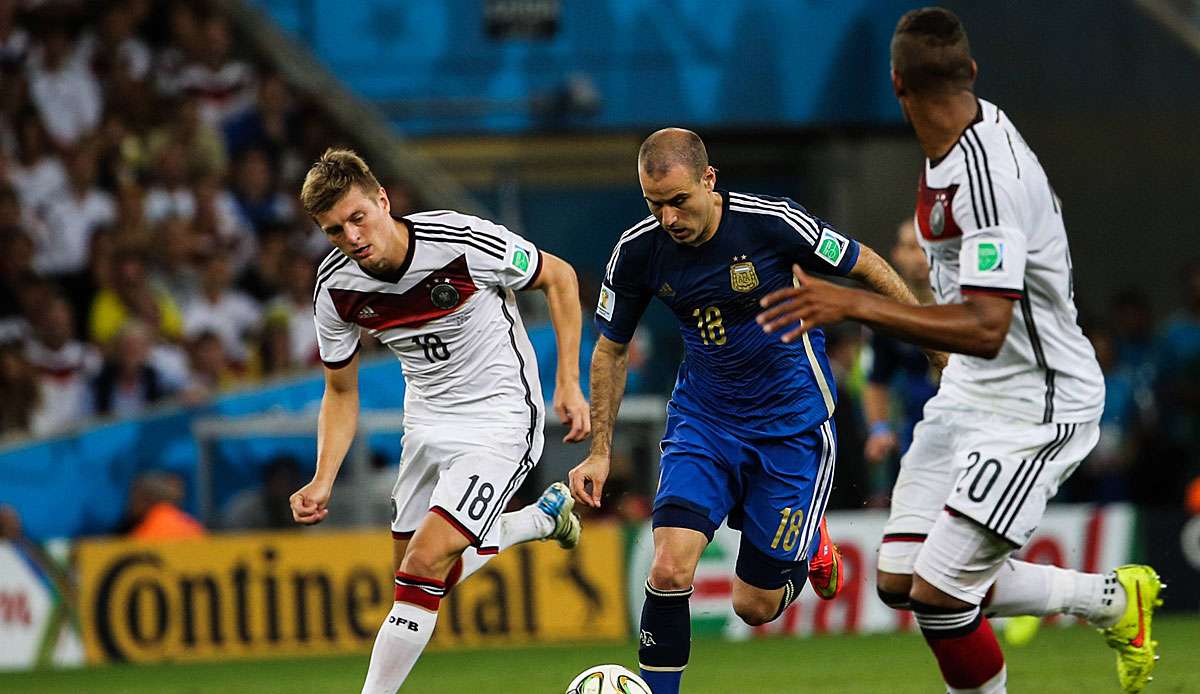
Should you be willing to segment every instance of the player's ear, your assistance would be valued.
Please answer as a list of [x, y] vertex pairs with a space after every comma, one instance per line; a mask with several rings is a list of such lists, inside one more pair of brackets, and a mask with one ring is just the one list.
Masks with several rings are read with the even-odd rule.
[[971, 70], [970, 68], [970, 81], [973, 85], [978, 75], [978, 67], [976, 62], [973, 58], [970, 61]]
[[377, 192], [377, 202], [385, 213], [385, 214], [390, 213], [390, 201], [387, 195], [387, 193], [384, 187], [380, 186]]
[[893, 69], [891, 72], [891, 78], [894, 94], [898, 97], [905, 96], [905, 89], [900, 76], [898, 72]]
[[710, 165], [706, 167], [701, 179], [701, 180], [707, 192], [711, 192], [715, 189], [716, 175], [716, 168]]

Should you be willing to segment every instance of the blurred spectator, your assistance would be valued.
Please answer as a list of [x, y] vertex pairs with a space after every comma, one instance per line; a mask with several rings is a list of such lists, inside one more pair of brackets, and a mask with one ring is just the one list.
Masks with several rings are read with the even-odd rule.
[[34, 413], [39, 404], [39, 396], [36, 378], [19, 345], [14, 343], [0, 345], [0, 391], [3, 395], [0, 399], [0, 436], [29, 433]]
[[154, 257], [155, 262], [152, 274], [154, 284], [166, 290], [177, 305], [184, 305], [200, 293], [200, 273], [197, 267], [197, 258], [203, 254], [206, 240], [194, 233], [191, 225], [187, 220], [177, 217], [171, 217], [162, 221], [157, 227], [155, 234], [159, 251]]
[[[36, 275], [32, 267], [34, 247], [32, 239], [18, 226], [5, 226], [0, 228], [0, 343], [12, 342], [22, 339], [27, 333], [27, 323], [22, 308], [24, 303], [22, 299], [25, 289]], [[3, 195], [0, 191], [0, 201]]]
[[208, 176], [198, 180], [194, 186], [195, 203], [196, 209], [192, 224], [198, 235], [205, 238], [207, 243], [217, 245], [228, 250], [234, 267], [239, 270], [245, 266], [256, 252], [257, 240], [253, 229], [242, 215], [237, 201], [231, 192], [222, 185], [220, 177]]
[[152, 286], [148, 280], [146, 264], [143, 254], [138, 249], [122, 249], [115, 254], [113, 261], [112, 286], [103, 288], [96, 294], [91, 308], [89, 322], [91, 339], [103, 347], [117, 334], [128, 320], [136, 318], [152, 328], [168, 340], [178, 340], [183, 335], [183, 317], [178, 307], [166, 291]]
[[[273, 225], [262, 233], [258, 240], [256, 251], [248, 266], [244, 268], [238, 280], [238, 287], [260, 302], [271, 300], [284, 290], [284, 262], [286, 257], [295, 251], [290, 247], [288, 229], [282, 225]], [[315, 273], [316, 263], [310, 263], [309, 274]]]
[[293, 317], [291, 312], [277, 308], [269, 309], [264, 322], [263, 328], [258, 340], [256, 353], [252, 357], [255, 362], [255, 371], [262, 378], [284, 375], [302, 367], [311, 366], [311, 362], [301, 362], [296, 360], [292, 352], [292, 332], [290, 324]]
[[37, 240], [38, 248], [35, 264], [40, 273], [54, 275], [80, 274], [85, 270], [92, 235], [100, 228], [112, 226], [116, 220], [116, 205], [112, 195], [95, 186], [97, 167], [96, 153], [92, 147], [80, 146], [68, 158], [68, 190], [49, 204], [46, 219], [47, 237]]
[[[911, 444], [914, 426], [922, 418], [924, 404], [937, 390], [927, 357], [918, 347], [875, 332], [870, 339], [870, 363], [863, 401], [868, 432], [864, 452], [865, 459], [872, 466], [871, 505], [885, 507], [898, 470], [899, 459]], [[898, 225], [896, 241], [890, 253], [891, 263], [921, 303], [932, 303], [933, 297], [929, 282], [929, 266], [925, 255], [917, 242], [915, 226], [910, 218]]]
[[825, 328], [825, 349], [837, 388], [837, 404], [833, 417], [837, 441], [837, 470], [828, 503], [829, 508], [838, 509], [860, 508], [866, 504], [871, 491], [869, 471], [863, 454], [866, 437], [866, 426], [863, 418], [862, 397], [865, 379], [861, 369], [860, 354], [864, 345], [864, 331], [858, 323], [842, 323]]
[[[1156, 437], [1144, 439], [1148, 461], [1138, 467], [1158, 468], [1139, 475], [1137, 481], [1141, 488], [1140, 500], [1175, 505], [1181, 501], [1185, 481], [1200, 472], [1200, 453], [1196, 444], [1200, 439], [1200, 259], [1187, 264], [1182, 271], [1183, 307], [1169, 317], [1161, 333], [1156, 388], [1159, 398], [1159, 430]], [[1161, 461], [1173, 461], [1165, 466]]]
[[185, 402], [193, 404], [208, 400], [220, 391], [229, 388], [239, 380], [239, 374], [231, 368], [220, 336], [211, 331], [203, 331], [188, 340], [189, 380], [182, 394]]
[[262, 469], [261, 485], [246, 489], [234, 495], [224, 506], [221, 513], [220, 526], [225, 529], [234, 530], [273, 529], [295, 529], [299, 527], [293, 522], [289, 499], [290, 495], [307, 481], [296, 458], [289, 455], [279, 455], [269, 461]]
[[187, 153], [184, 144], [178, 141], [168, 139], [160, 145], [152, 155], [153, 166], [152, 175], [153, 182], [146, 194], [144, 210], [147, 222], [154, 224], [168, 217], [179, 217], [190, 220], [194, 217], [196, 205], [195, 196], [189, 181], [187, 167]]
[[44, 208], [67, 189], [67, 174], [62, 162], [51, 149], [43, 126], [36, 113], [27, 111], [20, 114], [17, 119], [16, 130], [18, 159], [16, 163], [9, 168], [8, 177], [19, 194], [22, 205], [28, 210], [28, 214], [38, 217], [44, 216]]
[[1113, 348], [1118, 362], [1117, 368], [1132, 371], [1149, 386], [1154, 382], [1156, 369], [1155, 318], [1148, 298], [1143, 291], [1135, 288], [1128, 288], [1115, 294], [1110, 303], [1111, 308]]
[[131, 487], [127, 509], [127, 516], [120, 529], [131, 538], [146, 540], [161, 541], [199, 538], [206, 534], [204, 527], [195, 519], [180, 508], [185, 496], [184, 483], [178, 475], [160, 471], [146, 472], [136, 479]]
[[283, 259], [283, 289], [268, 306], [268, 311], [277, 316], [287, 316], [289, 352], [288, 363], [315, 365], [320, 361], [313, 321], [313, 295], [315, 287], [315, 263], [302, 254], [291, 254]]
[[285, 160], [295, 137], [295, 114], [292, 97], [286, 84], [277, 73], [268, 73], [259, 82], [256, 104], [241, 115], [227, 121], [224, 126], [225, 143], [230, 154], [236, 157], [248, 149], [259, 149], [265, 151], [277, 171], [286, 167]]
[[198, 97], [201, 119], [210, 126], [220, 127], [225, 120], [240, 115], [252, 106], [255, 96], [255, 80], [253, 68], [247, 63], [231, 57], [232, 32], [227, 19], [218, 13], [200, 18], [197, 24], [197, 40], [190, 50], [191, 57], [171, 80], [163, 85], [169, 95], [181, 94]]
[[265, 152], [260, 149], [250, 149], [242, 153], [235, 165], [234, 195], [243, 217], [255, 231], [261, 233], [272, 226], [290, 221], [295, 211], [293, 199], [276, 191], [269, 160]]
[[47, 132], [58, 147], [66, 149], [71, 147], [99, 126], [103, 105], [102, 91], [88, 64], [78, 55], [72, 30], [66, 18], [48, 17], [42, 27], [36, 44], [28, 59], [27, 70], [31, 100], [36, 107]]
[[1136, 371], [1121, 366], [1113, 333], [1092, 326], [1087, 332], [1104, 375], [1105, 393], [1104, 409], [1100, 422], [1100, 435], [1097, 445], [1066, 484], [1064, 491], [1058, 498], [1064, 501], [1089, 501], [1105, 503], [1129, 500], [1131, 489], [1127, 475], [1132, 462], [1135, 443], [1133, 433], [1136, 429], [1138, 412], [1135, 399]]
[[128, 0], [109, 1], [102, 9], [95, 29], [84, 33], [79, 43], [80, 60], [90, 66], [94, 74], [102, 78], [106, 84], [143, 81], [149, 76], [153, 61], [153, 56], [148, 46], [135, 33], [144, 16], [144, 7], [147, 3]]
[[24, 65], [30, 48], [30, 38], [28, 32], [16, 23], [17, 0], [0, 0], [0, 70], [4, 71], [6, 77], [15, 73], [16, 69]]
[[25, 355], [36, 372], [39, 389], [39, 404], [32, 421], [32, 432], [37, 435], [48, 435], [62, 432], [76, 425], [90, 413], [90, 383], [99, 372], [102, 362], [98, 351], [91, 345], [76, 339], [74, 318], [70, 304], [61, 296], [53, 295], [33, 318], [33, 336], [26, 342]]
[[224, 351], [233, 362], [244, 366], [248, 355], [246, 341], [257, 333], [262, 319], [262, 310], [249, 296], [232, 287], [232, 271], [227, 255], [219, 251], [210, 251], [201, 262], [200, 291], [184, 305], [183, 313], [185, 334], [190, 338], [194, 338], [208, 331], [219, 337]]
[[101, 370], [92, 383], [92, 395], [93, 409], [96, 414], [129, 417], [137, 415], [169, 395], [170, 386], [163, 374], [151, 361], [154, 339], [152, 331], [142, 322], [130, 320], [124, 323], [107, 350], [107, 357]]
[[206, 177], [223, 175], [227, 167], [226, 147], [218, 130], [201, 118], [201, 100], [195, 96], [185, 96], [179, 100], [165, 124], [150, 133], [147, 146], [153, 158], [167, 144], [174, 144], [179, 147], [186, 165], [185, 174], [188, 179], [195, 180]]

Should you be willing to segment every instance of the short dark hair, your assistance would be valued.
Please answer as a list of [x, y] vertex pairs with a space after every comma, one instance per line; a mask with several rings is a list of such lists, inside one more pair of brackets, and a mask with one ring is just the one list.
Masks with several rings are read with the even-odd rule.
[[899, 75], [905, 89], [917, 93], [955, 92], [972, 88], [974, 77], [969, 42], [963, 24], [952, 11], [939, 7], [928, 7], [910, 11], [903, 15], [897, 24], [891, 44], [891, 58], [893, 70]]
[[352, 150], [329, 148], [309, 170], [303, 183], [300, 196], [303, 208], [311, 218], [332, 208], [347, 192], [354, 185], [358, 185], [365, 194], [371, 195], [380, 188], [380, 184], [363, 159]]
[[693, 173], [696, 180], [700, 179], [710, 164], [704, 143], [695, 132], [677, 128], [664, 128], [650, 135], [641, 145], [638, 158], [640, 168], [653, 179], [660, 178], [676, 165], [681, 165]]

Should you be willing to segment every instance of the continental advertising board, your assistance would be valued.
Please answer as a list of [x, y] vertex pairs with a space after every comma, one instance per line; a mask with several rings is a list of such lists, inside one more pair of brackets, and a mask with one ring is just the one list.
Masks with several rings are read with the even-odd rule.
[[[200, 540], [156, 544], [126, 541], [84, 541], [77, 549], [80, 622], [88, 662], [149, 662], [359, 653], [368, 651], [393, 599], [390, 537], [384, 532], [337, 532], [220, 535]], [[597, 524], [589, 527], [577, 551], [565, 552], [552, 543], [532, 543], [508, 549], [458, 586], [443, 603], [432, 647], [485, 646], [626, 638], [628, 630], [624, 592], [623, 538], [619, 528]]]
[[[911, 613], [890, 610], [876, 597], [875, 560], [887, 512], [866, 510], [827, 513], [830, 532], [842, 553], [847, 577], [843, 592], [836, 601], [820, 601], [808, 587], [779, 620], [760, 627], [748, 627], [734, 614], [730, 601], [735, 562], [741, 535], [723, 525], [702, 557], [694, 580], [695, 591], [691, 600], [694, 634], [719, 634], [736, 640], [764, 634], [865, 633], [913, 629]], [[1104, 571], [1129, 561], [1136, 515], [1132, 506], [1051, 505], [1037, 533], [1017, 555], [1029, 561], [1054, 564], [1089, 572]], [[654, 554], [648, 523], [634, 538], [630, 553], [628, 586], [632, 623], [637, 624], [644, 596], [643, 585]]]

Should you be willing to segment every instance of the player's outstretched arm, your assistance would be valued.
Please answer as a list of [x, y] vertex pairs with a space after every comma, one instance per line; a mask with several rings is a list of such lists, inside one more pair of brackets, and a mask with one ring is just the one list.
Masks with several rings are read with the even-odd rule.
[[996, 356], [1004, 343], [1012, 317], [1013, 299], [1003, 296], [987, 294], [968, 294], [962, 303], [939, 305], [910, 305], [870, 292], [840, 286], [809, 276], [796, 264], [792, 269], [798, 286], [772, 291], [759, 302], [765, 309], [756, 319], [767, 333], [782, 331], [781, 339], [785, 342], [796, 341], [806, 330], [844, 320], [855, 320], [880, 331], [924, 348], [964, 354], [991, 359]]
[[557, 347], [556, 385], [553, 400], [553, 408], [561, 423], [571, 427], [562, 440], [567, 443], [582, 441], [589, 435], [591, 428], [588, 404], [582, 393], [579, 381], [579, 352], [582, 320], [577, 276], [572, 266], [561, 259], [542, 251], [542, 267], [531, 288], [545, 292]]
[[588, 458], [570, 471], [568, 479], [572, 494], [578, 500], [596, 508], [600, 507], [603, 488], [609, 473], [613, 428], [626, 385], [628, 352], [628, 344], [615, 342], [602, 335], [598, 338], [592, 357], [590, 374], [592, 439]]
[[359, 408], [358, 379], [358, 357], [356, 353], [348, 364], [338, 369], [325, 368], [325, 387], [319, 414], [317, 442], [317, 465], [313, 480], [293, 494], [289, 499], [295, 523], [314, 524], [323, 520], [328, 514], [327, 506], [334, 481], [355, 434]]

